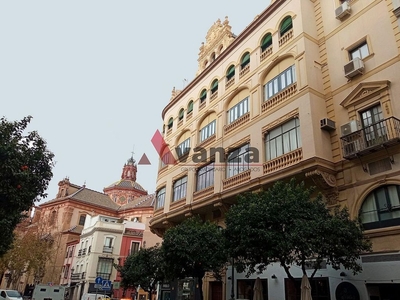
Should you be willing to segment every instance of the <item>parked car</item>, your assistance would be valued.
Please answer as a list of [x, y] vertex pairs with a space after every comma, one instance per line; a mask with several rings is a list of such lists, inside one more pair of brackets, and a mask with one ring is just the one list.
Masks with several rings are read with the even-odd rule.
[[81, 300], [111, 300], [109, 296], [107, 295], [102, 294], [98, 293], [99, 294], [91, 293], [85, 293], [84, 295], [83, 293]]
[[22, 296], [21, 295], [18, 291], [14, 290], [10, 290], [2, 289], [0, 291], [0, 300], [23, 300]]
[[38, 284], [37, 286], [36, 284], [34, 291], [33, 290], [32, 300], [65, 300], [65, 299], [67, 295], [67, 289], [65, 286], [53, 285], [48, 285]]

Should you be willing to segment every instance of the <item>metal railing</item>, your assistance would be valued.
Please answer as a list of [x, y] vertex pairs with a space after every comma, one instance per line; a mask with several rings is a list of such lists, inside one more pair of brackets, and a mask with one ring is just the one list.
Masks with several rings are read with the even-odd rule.
[[360, 130], [356, 131], [341, 138], [342, 149], [344, 158], [350, 160], [386, 148], [399, 144], [400, 144], [400, 120], [394, 117], [391, 117], [375, 123], [369, 126], [366, 126]]
[[113, 251], [113, 247], [105, 246], [103, 246], [103, 253], [112, 253]]

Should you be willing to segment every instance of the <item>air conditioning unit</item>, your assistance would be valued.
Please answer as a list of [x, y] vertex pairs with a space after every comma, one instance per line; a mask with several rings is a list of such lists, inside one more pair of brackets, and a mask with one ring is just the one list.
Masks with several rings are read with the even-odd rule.
[[361, 129], [361, 125], [360, 121], [356, 120], [353, 120], [341, 126], [341, 135], [342, 137], [348, 135], [357, 131]]
[[349, 79], [350, 79], [360, 74], [363, 74], [364, 72], [364, 64], [362, 60], [362, 59], [357, 57], [344, 66], [345, 77]]
[[349, 143], [345, 145], [343, 149], [344, 151], [343, 156], [346, 157], [352, 156], [352, 155], [356, 154], [361, 151], [361, 145], [359, 140], [355, 140], [355, 141]]
[[339, 7], [335, 9], [335, 14], [337, 19], [341, 20], [342, 19], [351, 13], [351, 8], [348, 2], [346, 1], [344, 1]]
[[331, 131], [336, 129], [335, 124], [335, 122], [334, 121], [327, 118], [325, 118], [320, 120], [320, 128], [324, 130]]

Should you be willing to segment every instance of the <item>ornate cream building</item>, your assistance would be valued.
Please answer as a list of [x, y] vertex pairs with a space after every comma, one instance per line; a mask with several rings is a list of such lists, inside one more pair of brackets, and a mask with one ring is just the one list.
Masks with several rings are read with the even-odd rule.
[[[353, 218], [360, 216], [366, 230], [373, 243], [373, 252], [360, 258], [364, 272], [356, 276], [347, 271], [336, 271], [328, 267], [319, 271], [313, 285], [314, 299], [342, 299], [345, 290], [357, 299], [393, 299], [400, 294], [400, 232], [400, 46], [399, 16], [400, 4], [398, 0], [357, 0], [345, 1], [301, 0], [275, 0], [262, 12], [236, 37], [232, 32], [227, 19], [214, 23], [207, 34], [205, 43], [200, 46], [197, 76], [181, 91], [173, 90], [171, 99], [162, 112], [164, 124], [163, 138], [166, 143], [162, 155], [157, 182], [156, 209], [150, 225], [152, 230], [161, 236], [166, 229], [194, 214], [199, 214], [218, 223], [223, 223], [224, 215], [240, 192], [266, 189], [276, 181], [296, 177], [310, 185], [316, 185], [325, 197], [328, 206], [347, 206]], [[296, 299], [287, 286], [284, 270], [274, 264], [261, 277], [264, 289], [264, 299]], [[219, 282], [207, 277], [203, 292], [207, 299], [217, 300], [230, 298], [231, 280]], [[235, 274], [234, 291], [236, 298], [250, 299], [255, 277], [247, 279], [242, 274]]]

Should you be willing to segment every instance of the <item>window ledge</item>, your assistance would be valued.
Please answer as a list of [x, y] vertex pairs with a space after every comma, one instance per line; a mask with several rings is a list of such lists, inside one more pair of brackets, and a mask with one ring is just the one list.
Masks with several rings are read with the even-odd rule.
[[193, 200], [196, 201], [201, 200], [199, 199], [207, 196], [213, 194], [214, 190], [214, 186], [210, 186], [208, 187], [203, 189], [195, 192], [193, 195]]
[[301, 161], [303, 157], [302, 154], [302, 148], [299, 148], [295, 150], [280, 156], [274, 159], [268, 161], [264, 163], [263, 168], [263, 172], [264, 174], [268, 174], [274, 172], [292, 165], [297, 163]]
[[250, 180], [251, 172], [250, 168], [249, 170], [244, 171], [231, 177], [227, 178], [223, 180], [223, 189], [225, 189], [241, 184]]
[[204, 147], [208, 145], [214, 141], [216, 140], [216, 135], [214, 134], [212, 135], [198, 144], [194, 150], [194, 151], [198, 151], [195, 149], [198, 149], [200, 147]]
[[285, 33], [279, 40], [279, 47], [280, 47], [287, 43], [293, 36], [293, 27], [292, 29]]
[[262, 52], [261, 51], [260, 57], [260, 61], [263, 61], [264, 60], [272, 54], [272, 45], [270, 46]]
[[249, 73], [250, 69], [250, 65], [248, 64], [243, 68], [242, 69], [239, 73], [239, 78], [242, 78], [245, 74]]
[[233, 122], [225, 126], [224, 127], [224, 133], [226, 134], [238, 127], [246, 123], [250, 120], [250, 113], [248, 112]]
[[173, 210], [171, 209], [176, 209], [181, 207], [185, 205], [186, 203], [186, 197], [180, 199], [178, 199], [174, 201], [170, 204], [170, 209]]
[[297, 82], [296, 82], [289, 86], [285, 89], [281, 91], [277, 94], [270, 98], [264, 101], [262, 105], [262, 112], [264, 112], [281, 103], [292, 96], [293, 95], [297, 92]]
[[226, 83], [225, 88], [227, 89], [232, 86], [235, 82], [235, 78], [233, 76], [232, 78], [226, 81]]

